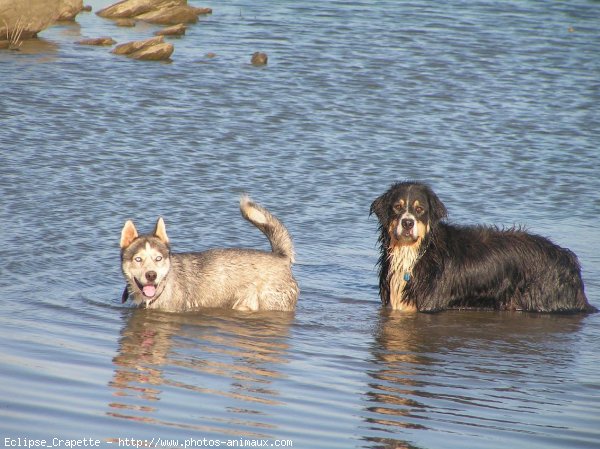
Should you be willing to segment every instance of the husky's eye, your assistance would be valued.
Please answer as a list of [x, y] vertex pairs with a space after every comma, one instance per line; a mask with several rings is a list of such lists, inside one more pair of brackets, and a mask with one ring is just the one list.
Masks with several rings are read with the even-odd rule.
[[142, 262], [142, 258], [138, 256], [134, 258], [134, 261], [139, 263]]
[[156, 261], [158, 262], [162, 260], [163, 258], [163, 257], [159, 255], [159, 256], [156, 257], [155, 260]]

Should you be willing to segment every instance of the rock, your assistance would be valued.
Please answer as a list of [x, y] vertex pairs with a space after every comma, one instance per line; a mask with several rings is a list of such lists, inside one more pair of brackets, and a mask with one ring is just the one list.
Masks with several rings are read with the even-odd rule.
[[102, 17], [111, 19], [126, 18], [132, 18], [140, 14], [142, 14], [158, 8], [163, 8], [167, 5], [172, 4], [172, 0], [123, 0], [101, 10], [96, 13], [96, 14]]
[[133, 19], [121, 18], [123, 19], [117, 19], [115, 20], [115, 24], [120, 27], [135, 27], [136, 25], [136, 21]]
[[143, 48], [159, 44], [164, 42], [164, 38], [161, 36], [159, 37], [151, 38], [140, 41], [134, 41], [122, 44], [119, 45], [112, 50], [112, 53], [123, 55], [130, 54]]
[[77, 15], [83, 10], [83, 0], [60, 0], [59, 5], [59, 14], [57, 20], [62, 21], [73, 21]]
[[26, 1], [4, 0], [0, 0], [0, 38], [10, 41], [28, 39], [36, 37], [38, 33], [45, 29], [57, 20], [60, 14], [60, 6], [63, 0], [32, 0]]
[[58, 20], [73, 20], [78, 13], [83, 9], [83, 0], [0, 0], [0, 38], [13, 42], [11, 46], [15, 45], [17, 41], [38, 37], [36, 35]]
[[163, 60], [168, 60], [172, 54], [174, 50], [174, 45], [170, 43], [163, 43], [146, 48], [142, 48], [142, 49], [129, 55], [128, 56], [134, 59], [143, 60], [152, 60], [156, 61]]
[[208, 14], [213, 11], [209, 8], [198, 8], [187, 5], [187, 0], [123, 0], [97, 12], [99, 16], [112, 19], [125, 18], [131, 18], [157, 24], [172, 25], [183, 23], [195, 23], [198, 19], [198, 15], [203, 14]]
[[205, 15], [212, 14], [212, 10], [211, 8], [203, 7], [205, 8], [197, 7], [193, 7], [191, 8], [195, 10], [196, 15]]
[[139, 15], [135, 18], [154, 24], [169, 25], [183, 23], [194, 23], [198, 21], [198, 18], [194, 8], [184, 5], [186, 6], [179, 6], [153, 11]]
[[117, 42], [112, 39], [113, 38], [107, 37], [98, 37], [100, 38], [95, 38], [85, 39], [75, 42], [77, 44], [82, 45], [105, 46], [110, 46], [115, 44]]
[[268, 57], [266, 53], [260, 52], [254, 52], [251, 58], [251, 63], [256, 66], [261, 66], [266, 65], [268, 61]]
[[163, 36], [180, 36], [185, 34], [186, 30], [186, 26], [183, 24], [179, 24], [177, 25], [171, 26], [155, 32], [154, 34], [158, 36], [162, 35]]
[[119, 45], [112, 50], [112, 53], [123, 55], [136, 59], [149, 60], [162, 60], [169, 59], [174, 50], [174, 46], [169, 43], [164, 43], [164, 39], [163, 36], [156, 37], [140, 41], [135, 41]]
[[83, 11], [87, 12], [91, 12], [92, 10], [92, 6], [90, 5], [85, 5], [82, 10]]

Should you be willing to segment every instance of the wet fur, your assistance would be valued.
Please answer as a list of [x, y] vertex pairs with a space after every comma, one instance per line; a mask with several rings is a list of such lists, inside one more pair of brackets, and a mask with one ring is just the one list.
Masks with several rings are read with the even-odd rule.
[[[159, 218], [152, 234], [139, 236], [132, 222], [127, 222], [122, 230], [121, 243], [122, 270], [127, 282], [127, 290], [123, 298], [131, 297], [136, 304], [148, 307], [172, 311], [182, 311], [207, 307], [217, 307], [244, 310], [272, 310], [291, 311], [295, 309], [299, 290], [290, 268], [294, 260], [293, 243], [287, 230], [280, 221], [263, 208], [245, 196], [240, 200], [240, 209], [243, 216], [266, 235], [272, 247], [272, 251], [233, 248], [229, 249], [213, 249], [202, 252], [186, 253], [171, 253], [163, 219]], [[148, 283], [156, 283], [156, 294], [150, 298], [144, 295], [142, 287]], [[156, 274], [155, 282], [149, 282], [148, 272], [151, 278]]]
[[[474, 308], [544, 312], [592, 312], [596, 310], [586, 299], [579, 263], [574, 253], [553, 243], [546, 238], [528, 233], [518, 228], [506, 229], [483, 226], [455, 226], [442, 221], [447, 215], [445, 206], [428, 186], [417, 182], [402, 182], [394, 185], [372, 203], [371, 210], [379, 218], [380, 230], [379, 288], [382, 303], [396, 309], [432, 312], [447, 309], [465, 309]], [[426, 233], [415, 242], [402, 242], [397, 239], [400, 216], [404, 209], [400, 210], [401, 200], [407, 196], [421, 201], [425, 210], [418, 219]], [[416, 256], [413, 261], [400, 267], [397, 258], [401, 248], [409, 246]], [[397, 280], [407, 272], [411, 280], [403, 282]]]

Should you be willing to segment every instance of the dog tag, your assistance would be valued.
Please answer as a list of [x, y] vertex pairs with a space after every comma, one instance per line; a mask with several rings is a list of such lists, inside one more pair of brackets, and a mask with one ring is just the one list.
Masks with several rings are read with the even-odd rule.
[[409, 272], [405, 272], [403, 278], [405, 282], [409, 282], [411, 277], [410, 273]]

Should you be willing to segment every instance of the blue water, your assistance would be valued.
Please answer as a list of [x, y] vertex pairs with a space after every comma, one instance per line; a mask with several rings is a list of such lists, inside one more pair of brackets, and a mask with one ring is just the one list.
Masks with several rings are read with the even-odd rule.
[[[416, 179], [431, 183], [455, 223], [519, 224], [573, 250], [580, 257], [588, 300], [600, 308], [600, 112], [600, 74], [598, 8], [594, 1], [552, 2], [309, 2], [189, 2], [214, 9], [176, 41], [171, 63], [138, 62], [110, 54], [109, 48], [76, 46], [78, 39], [111, 35], [118, 43], [150, 37], [158, 27], [140, 23], [134, 28], [121, 28], [93, 13], [81, 13], [74, 24], [57, 24], [16, 51], [0, 51], [0, 389], [0, 438], [45, 439], [99, 439], [103, 448], [136, 446], [128, 438], [156, 447], [183, 447], [191, 439], [266, 441], [298, 448], [597, 448], [600, 444], [600, 316], [554, 316], [485, 312], [451, 312], [432, 315], [405, 316], [380, 309], [377, 288], [377, 223], [368, 214], [371, 201], [397, 180]], [[133, 309], [119, 302], [124, 283], [120, 271], [118, 241], [124, 221], [131, 218], [143, 232], [162, 214], [175, 252], [237, 246], [269, 249], [264, 237], [240, 217], [236, 202], [245, 191], [283, 220], [294, 238], [301, 295], [295, 314], [244, 313], [215, 310], [180, 315]], [[255, 68], [248, 61], [255, 50], [269, 54], [269, 65]], [[95, 12], [111, 1], [89, 0]]]

